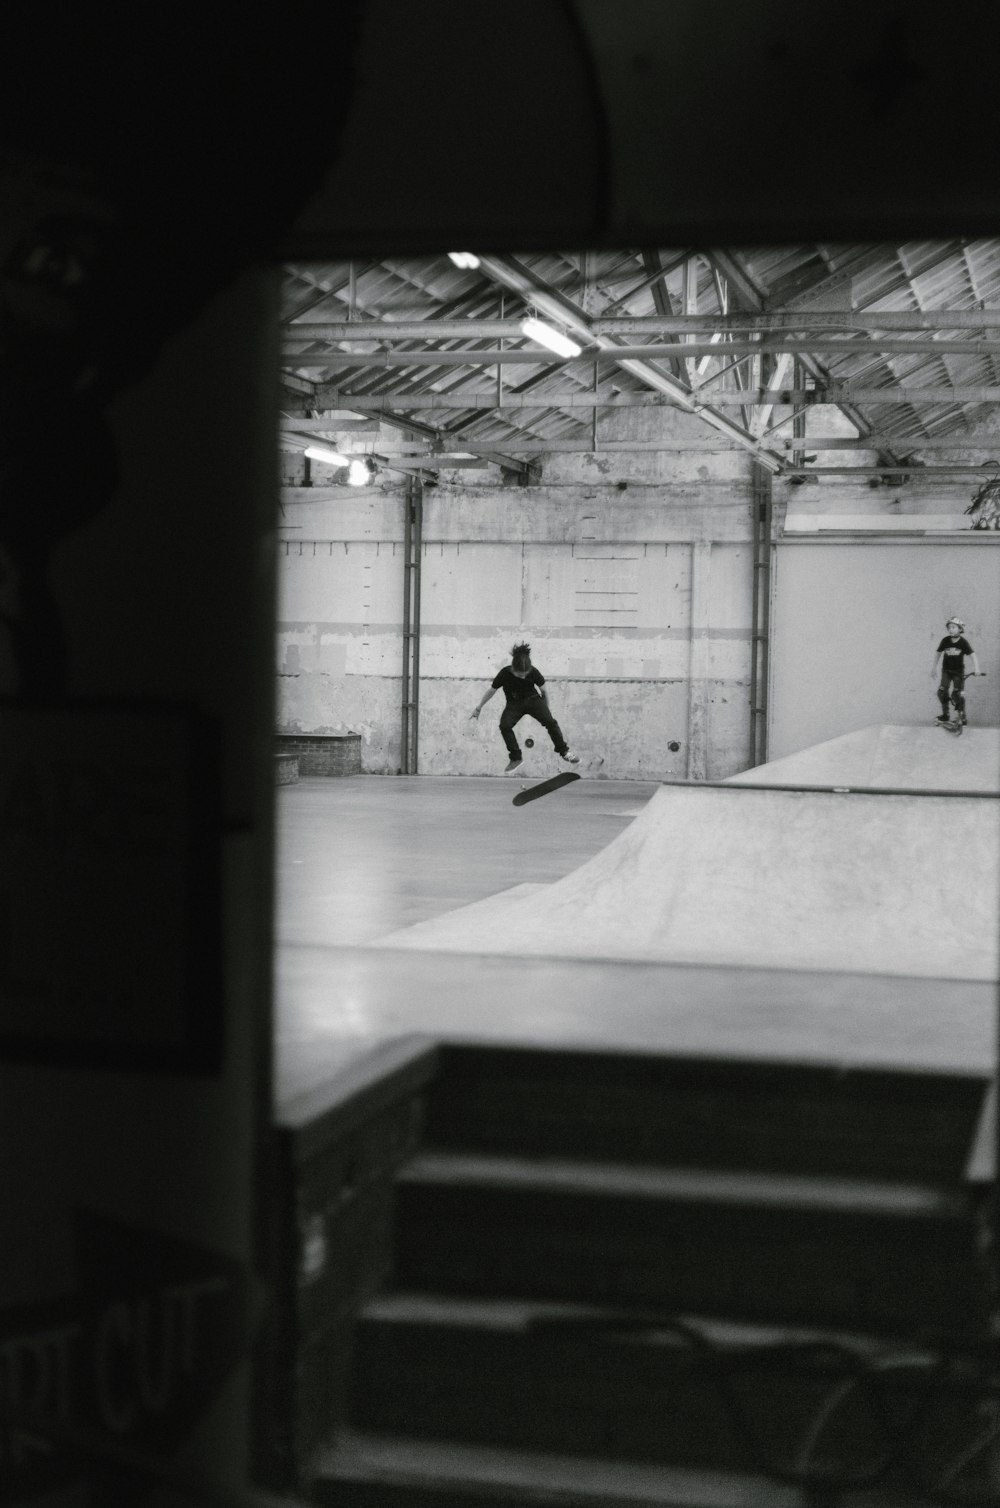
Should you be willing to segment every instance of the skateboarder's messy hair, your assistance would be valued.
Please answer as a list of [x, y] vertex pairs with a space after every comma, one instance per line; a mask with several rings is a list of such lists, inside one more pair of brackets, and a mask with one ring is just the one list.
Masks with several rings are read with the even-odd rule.
[[513, 669], [524, 670], [529, 668], [531, 664], [530, 653], [531, 645], [525, 642], [514, 644], [511, 650]]

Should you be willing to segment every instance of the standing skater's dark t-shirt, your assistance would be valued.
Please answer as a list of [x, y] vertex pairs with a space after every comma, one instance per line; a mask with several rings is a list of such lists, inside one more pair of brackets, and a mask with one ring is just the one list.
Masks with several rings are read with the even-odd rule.
[[944, 654], [943, 668], [949, 672], [956, 673], [964, 673], [964, 657], [973, 654], [972, 647], [963, 635], [953, 641], [950, 635], [942, 639], [936, 652]]
[[507, 704], [522, 702], [538, 694], [545, 681], [541, 673], [533, 667], [524, 678], [515, 675], [510, 666], [505, 666], [497, 675], [492, 682], [493, 689], [503, 689]]

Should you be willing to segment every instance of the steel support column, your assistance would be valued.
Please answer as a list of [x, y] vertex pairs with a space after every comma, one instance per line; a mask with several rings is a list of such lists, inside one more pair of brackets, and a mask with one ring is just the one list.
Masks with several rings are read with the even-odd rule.
[[772, 524], [772, 491], [770, 470], [754, 462], [752, 466], [752, 536], [753, 542], [751, 636], [749, 766], [754, 767], [767, 760], [767, 715], [769, 664]]
[[420, 622], [421, 567], [422, 555], [422, 484], [419, 477], [410, 477], [407, 482], [404, 498], [403, 634], [400, 774], [418, 774]]

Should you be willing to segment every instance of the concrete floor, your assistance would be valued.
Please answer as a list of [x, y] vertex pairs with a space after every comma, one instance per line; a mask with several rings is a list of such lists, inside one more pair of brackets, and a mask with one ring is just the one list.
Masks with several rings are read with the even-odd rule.
[[520, 886], [550, 886], [608, 847], [646, 807], [658, 785], [586, 779], [524, 808], [512, 808], [518, 778], [354, 777], [341, 780], [307, 780], [277, 791], [276, 1100], [286, 1104], [386, 1039], [414, 1034], [449, 1040], [509, 1040], [704, 1054], [971, 1070], [989, 1077], [996, 1060], [997, 991], [994, 982], [838, 972], [525, 956], [507, 934], [497, 956], [381, 947], [379, 939]]
[[646, 805], [658, 783], [582, 779], [566, 790], [523, 808], [512, 808], [511, 799], [527, 782], [518, 778], [357, 776], [344, 779], [306, 779], [277, 791], [276, 932], [278, 943], [331, 947], [366, 945], [394, 930], [438, 916], [523, 882], [546, 884], [565, 876], [615, 838]]

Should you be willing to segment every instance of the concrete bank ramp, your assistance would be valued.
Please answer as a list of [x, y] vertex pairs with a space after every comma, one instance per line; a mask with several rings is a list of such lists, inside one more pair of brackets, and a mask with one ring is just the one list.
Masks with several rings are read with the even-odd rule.
[[[997, 978], [1000, 826], [997, 797], [757, 789], [738, 780], [721, 785], [662, 786], [624, 832], [587, 863], [552, 885], [485, 901], [380, 939], [377, 946], [478, 953], [716, 964], [756, 967], [825, 970], [976, 980]], [[928, 732], [950, 751], [965, 744], [932, 727]]]
[[812, 786], [847, 785], [899, 789], [927, 789], [1000, 793], [1000, 729], [968, 727], [957, 737], [932, 724], [927, 726], [873, 725], [809, 747], [730, 778], [726, 783], [761, 783]]

